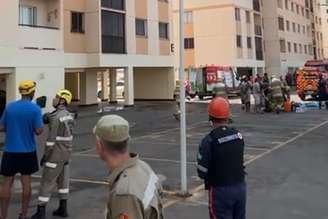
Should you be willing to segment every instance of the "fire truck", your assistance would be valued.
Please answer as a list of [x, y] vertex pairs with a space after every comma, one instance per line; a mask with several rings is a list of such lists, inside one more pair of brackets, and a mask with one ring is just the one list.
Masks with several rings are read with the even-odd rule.
[[193, 68], [188, 70], [187, 75], [187, 79], [189, 83], [189, 93], [193, 96], [198, 95], [200, 99], [202, 99], [207, 96], [215, 96], [217, 89], [224, 89], [228, 95], [237, 95], [240, 93], [239, 88], [240, 81], [237, 78], [237, 76], [232, 67], [226, 66], [205, 66], [207, 67]]
[[328, 79], [328, 60], [310, 60], [305, 63], [304, 67], [300, 68], [297, 72], [296, 79], [297, 88], [297, 92], [299, 96], [302, 100], [306, 100], [307, 96], [312, 96], [312, 98], [317, 98], [318, 94], [318, 86], [319, 78], [320, 74], [322, 74], [324, 78]]

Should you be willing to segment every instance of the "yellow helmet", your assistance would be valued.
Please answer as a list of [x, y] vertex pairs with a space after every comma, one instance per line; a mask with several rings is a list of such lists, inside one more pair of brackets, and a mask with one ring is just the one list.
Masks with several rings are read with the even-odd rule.
[[19, 86], [19, 90], [20, 94], [24, 95], [28, 95], [35, 91], [36, 89], [36, 82], [29, 80], [24, 81], [20, 82]]
[[72, 100], [72, 94], [69, 90], [63, 89], [62, 89], [58, 91], [57, 96], [67, 101], [65, 102], [68, 104], [70, 104]]

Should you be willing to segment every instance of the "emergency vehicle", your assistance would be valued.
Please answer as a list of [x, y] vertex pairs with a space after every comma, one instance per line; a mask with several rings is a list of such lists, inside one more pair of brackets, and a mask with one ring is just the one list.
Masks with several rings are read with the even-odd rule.
[[195, 68], [189, 69], [187, 73], [187, 78], [189, 87], [188, 91], [190, 96], [198, 95], [201, 100], [206, 96], [215, 96], [217, 89], [224, 89], [228, 95], [237, 95], [240, 93], [239, 88], [240, 81], [236, 78], [238, 77], [231, 67], [227, 66], [205, 66], [207, 67]]
[[306, 100], [306, 97], [310, 95], [314, 98], [317, 98], [318, 94], [318, 86], [319, 78], [320, 74], [322, 74], [324, 78], [328, 78], [328, 60], [310, 60], [305, 63], [304, 67], [300, 68], [297, 72], [296, 78], [297, 92], [299, 96], [302, 100]]

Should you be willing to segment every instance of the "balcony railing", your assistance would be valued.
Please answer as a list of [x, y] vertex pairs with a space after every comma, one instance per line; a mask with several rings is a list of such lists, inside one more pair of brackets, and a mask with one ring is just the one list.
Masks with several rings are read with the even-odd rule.
[[45, 49], [48, 50], [61, 50], [63, 47], [62, 32], [56, 27], [52, 27], [32, 25], [19, 25], [19, 33], [18, 37], [19, 41], [19, 46], [25, 48]]

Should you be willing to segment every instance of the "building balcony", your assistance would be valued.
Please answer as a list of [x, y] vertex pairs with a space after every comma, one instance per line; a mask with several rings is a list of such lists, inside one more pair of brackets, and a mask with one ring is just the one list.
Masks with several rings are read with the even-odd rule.
[[258, 0], [253, 0], [253, 9], [258, 12], [261, 12], [261, 8], [260, 1]]
[[19, 19], [18, 23], [19, 27], [18, 35], [19, 33], [19, 47], [27, 48], [32, 49], [38, 49], [55, 50], [63, 48], [62, 43], [61, 18], [62, 20], [62, 0], [19, 0]]

